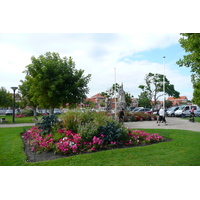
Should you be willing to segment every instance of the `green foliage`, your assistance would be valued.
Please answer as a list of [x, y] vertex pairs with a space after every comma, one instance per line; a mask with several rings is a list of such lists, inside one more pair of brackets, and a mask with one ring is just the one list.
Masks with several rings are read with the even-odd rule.
[[83, 141], [90, 142], [95, 135], [97, 135], [97, 130], [99, 126], [99, 125], [96, 124], [92, 122], [90, 122], [88, 123], [83, 126], [84, 125], [80, 126], [79, 125], [78, 132], [82, 133], [81, 134], [81, 138], [82, 136]]
[[[144, 91], [142, 92], [146, 92], [147, 97], [154, 102], [153, 106], [152, 107], [154, 108], [158, 100], [162, 95], [163, 97], [163, 75], [161, 74], [156, 74], [150, 73], [146, 75], [145, 79], [146, 85], [141, 85], [138, 87]], [[179, 97], [179, 92], [174, 89], [174, 85], [170, 84], [169, 80], [168, 80], [165, 75], [164, 79], [165, 81], [165, 93], [169, 95], [169, 96], [178, 97]]]
[[98, 129], [98, 135], [96, 135], [102, 139], [104, 143], [109, 144], [111, 141], [116, 142], [117, 145], [121, 145], [120, 138], [121, 134], [122, 135], [121, 131], [122, 133], [122, 128], [119, 123], [117, 125], [117, 123], [113, 121], [114, 122], [107, 122], [107, 125], [103, 126], [100, 126]]
[[183, 67], [183, 66], [192, 68], [191, 69], [192, 74], [191, 77], [191, 82], [192, 80], [194, 90], [193, 95], [193, 102], [200, 106], [200, 95], [199, 97], [200, 91], [200, 86], [199, 88], [200, 82], [200, 39], [200, 33], [181, 33], [182, 36], [179, 41], [181, 45], [181, 46], [185, 51], [188, 54], [183, 56], [183, 59], [180, 59], [175, 63], [180, 66], [178, 67]]
[[79, 133], [81, 133], [81, 135], [84, 140], [89, 142], [97, 133], [97, 130], [100, 125], [106, 125], [108, 120], [109, 122], [113, 121], [111, 117], [107, 116], [107, 113], [105, 112], [91, 112], [91, 111], [87, 109], [83, 112], [77, 109], [78, 110], [70, 110], [66, 113], [60, 116], [60, 118], [62, 122], [62, 126], [65, 127], [66, 127], [67, 130], [72, 130], [72, 132]]
[[150, 108], [151, 106], [151, 99], [149, 99], [149, 98], [146, 91], [142, 92], [141, 93], [139, 96], [138, 103], [140, 107]]
[[193, 103], [194, 101], [199, 107], [200, 105], [200, 80], [198, 83], [197, 81], [194, 85], [193, 99]]
[[130, 107], [128, 106], [130, 106], [132, 102], [131, 98], [133, 98], [133, 95], [129, 94], [131, 93], [125, 92], [125, 98], [126, 106]]
[[172, 107], [173, 103], [172, 101], [168, 100], [166, 100], [165, 103], [166, 107], [168, 108]]
[[37, 123], [36, 126], [39, 126], [39, 129], [43, 129], [42, 133], [41, 131], [42, 134], [51, 133], [49, 132], [53, 129], [51, 128], [58, 123], [58, 120], [56, 115], [46, 115], [48, 116], [44, 116], [42, 117], [42, 121], [41, 123]]
[[13, 103], [12, 98], [12, 97], [10, 93], [8, 92], [7, 91], [4, 87], [1, 87], [0, 90], [0, 107], [7, 107], [12, 106], [12, 101]]
[[21, 92], [28, 102], [35, 106], [36, 105], [45, 108], [50, 108], [50, 113], [53, 114], [53, 108], [62, 106], [68, 103], [78, 103], [86, 98], [86, 94], [88, 93], [89, 89], [87, 85], [90, 79], [91, 75], [84, 76], [84, 70], [79, 70], [75, 69], [75, 63], [70, 56], [68, 60], [65, 56], [62, 60], [58, 53], [52, 53], [48, 52], [44, 55], [41, 55], [37, 58], [33, 56], [31, 59], [32, 63], [26, 66], [26, 70], [24, 71], [26, 74], [25, 81], [21, 81], [23, 85], [20, 88]]
[[33, 110], [31, 109], [25, 109], [21, 111], [21, 115], [22, 114], [26, 116], [33, 116]]

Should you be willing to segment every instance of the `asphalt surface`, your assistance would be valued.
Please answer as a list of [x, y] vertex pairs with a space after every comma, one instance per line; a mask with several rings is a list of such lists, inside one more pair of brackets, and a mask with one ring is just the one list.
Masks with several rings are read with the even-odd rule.
[[[163, 124], [165, 123], [160, 123], [160, 125], [159, 127], [156, 120], [148, 121], [127, 122], [124, 123], [124, 126], [136, 129], [138, 128], [151, 129], [174, 129], [189, 130], [196, 131], [200, 132], [200, 123], [196, 122], [193, 123], [188, 121], [188, 119], [184, 119], [175, 117], [166, 117], [166, 120], [168, 125]], [[0, 128], [9, 127], [18, 127], [33, 126], [36, 124], [34, 123], [22, 123], [18, 124], [0, 124]]]
[[160, 123], [160, 125], [159, 127], [156, 120], [148, 121], [129, 122], [124, 123], [125, 126], [132, 128], [137, 128], [154, 129], [176, 129], [187, 130], [196, 131], [200, 132], [200, 123], [196, 122], [189, 122], [189, 118], [185, 119], [174, 117], [166, 117], [166, 120], [168, 125], [165, 125], [165, 123]]

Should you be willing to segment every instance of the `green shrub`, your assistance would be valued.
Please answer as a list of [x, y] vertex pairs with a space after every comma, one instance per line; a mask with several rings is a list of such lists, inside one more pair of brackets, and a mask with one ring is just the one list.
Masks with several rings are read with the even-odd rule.
[[93, 125], [91, 126], [95, 127], [97, 126], [95, 125], [106, 125], [107, 120], [108, 121], [112, 121], [112, 117], [108, 117], [105, 112], [92, 112], [88, 110], [86, 110], [83, 112], [81, 112], [77, 110], [71, 110], [61, 116], [60, 118], [62, 121], [63, 126], [67, 128], [68, 130], [72, 130], [73, 132], [77, 132], [80, 128], [80, 126], [90, 126], [91, 122]]
[[97, 130], [99, 126], [100, 125], [96, 125], [93, 123], [87, 123], [87, 124], [80, 126], [79, 125], [78, 132], [79, 133], [81, 133], [81, 136], [83, 140], [84, 141], [88, 142], [91, 141], [94, 136], [97, 135]]
[[25, 115], [26, 116], [33, 116], [33, 110], [31, 109], [26, 109], [22, 110], [21, 114]]
[[107, 125], [105, 126], [101, 126], [98, 128], [98, 132], [97, 137], [99, 137], [103, 140], [104, 144], [110, 144], [112, 142], [116, 142], [117, 145], [121, 145], [121, 141], [120, 143], [121, 138], [119, 137], [123, 136], [122, 134], [123, 128], [122, 130], [122, 126], [120, 126], [120, 124], [113, 121], [114, 122], [107, 122]]
[[43, 134], [50, 133], [52, 129], [53, 126], [58, 123], [57, 116], [55, 115], [46, 115], [48, 116], [44, 116], [42, 117], [42, 121], [41, 123], [37, 123], [36, 126], [40, 126], [37, 128], [42, 129], [44, 130], [40, 133]]

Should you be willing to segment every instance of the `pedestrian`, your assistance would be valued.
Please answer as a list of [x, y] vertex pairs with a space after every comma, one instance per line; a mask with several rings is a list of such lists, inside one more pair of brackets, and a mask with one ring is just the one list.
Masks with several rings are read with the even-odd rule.
[[124, 110], [123, 107], [119, 114], [119, 122], [122, 122], [123, 125], [124, 119], [124, 114], [125, 116], [124, 111]]
[[185, 107], [182, 112], [182, 118], [185, 118], [185, 114], [186, 112]]
[[163, 107], [161, 107], [161, 109], [159, 111], [159, 115], [158, 126], [160, 126], [160, 122], [163, 121], [161, 122], [165, 122], [165, 125], [167, 125], [165, 117], [165, 112]]
[[160, 109], [158, 109], [156, 114], [157, 116], [157, 124], [159, 120], [159, 113]]
[[194, 107], [192, 107], [190, 111], [190, 117], [189, 121], [194, 122]]

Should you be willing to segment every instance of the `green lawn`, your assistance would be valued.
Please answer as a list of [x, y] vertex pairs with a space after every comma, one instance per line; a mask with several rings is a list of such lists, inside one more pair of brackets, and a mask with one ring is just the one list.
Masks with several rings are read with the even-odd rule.
[[[195, 122], [200, 122], [200, 117], [194, 117]], [[189, 117], [184, 117], [186, 118], [182, 118], [180, 119], [189, 120]]]
[[20, 137], [20, 132], [22, 132], [23, 128], [20, 127], [16, 128], [0, 128], [0, 166], [200, 166], [200, 132], [181, 130], [144, 129], [141, 129], [147, 132], [152, 133], [158, 133], [164, 136], [169, 136], [173, 140], [170, 142], [164, 142], [147, 146], [110, 150], [87, 154], [79, 155], [48, 161], [38, 162], [34, 163], [30, 163], [26, 162], [26, 156], [23, 151], [23, 144]]
[[[14, 122], [15, 121], [14, 123], [34, 123], [33, 119], [35, 118], [31, 117], [33, 116], [29, 117], [15, 118]], [[0, 119], [3, 117], [7, 118], [6, 119], [6, 123], [10, 123], [8, 124], [13, 123], [12, 120], [12, 115], [6, 115], [8, 116], [4, 115], [5, 116], [1, 115], [0, 114]], [[40, 117], [42, 116], [38, 117], [38, 119], [42, 118]]]

